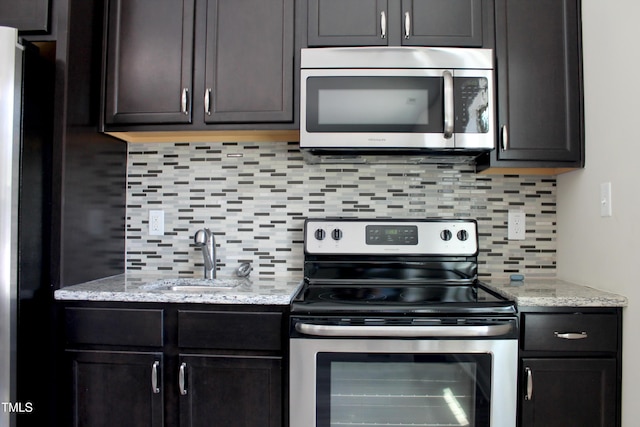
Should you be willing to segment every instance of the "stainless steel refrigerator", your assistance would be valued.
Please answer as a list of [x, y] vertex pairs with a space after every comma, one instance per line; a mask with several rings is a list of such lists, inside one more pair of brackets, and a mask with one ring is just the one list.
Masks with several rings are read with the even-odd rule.
[[[52, 98], [53, 69], [43, 63], [36, 47], [21, 42], [16, 29], [0, 26], [0, 426], [38, 425], [38, 417], [48, 418], [49, 405], [46, 395], [50, 394], [53, 333], [51, 318], [52, 294], [49, 275], [51, 176]], [[39, 359], [44, 366], [37, 366]]]

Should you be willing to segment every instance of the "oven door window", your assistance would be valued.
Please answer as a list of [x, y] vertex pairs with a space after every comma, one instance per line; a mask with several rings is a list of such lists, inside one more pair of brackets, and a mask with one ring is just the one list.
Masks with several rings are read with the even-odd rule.
[[443, 93], [444, 81], [442, 77], [424, 77], [364, 76], [332, 77], [309, 77], [306, 81], [306, 126], [308, 132], [395, 132], [418, 133], [442, 133], [444, 128], [443, 109]]
[[394, 354], [318, 353], [317, 358], [317, 427], [337, 427], [353, 425], [368, 427], [383, 425], [395, 427], [406, 426], [468, 426], [473, 427], [488, 426], [490, 421], [491, 371], [491, 354]]

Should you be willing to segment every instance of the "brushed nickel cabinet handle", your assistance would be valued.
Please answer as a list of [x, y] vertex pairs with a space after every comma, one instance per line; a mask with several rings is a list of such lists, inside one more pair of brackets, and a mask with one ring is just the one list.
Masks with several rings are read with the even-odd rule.
[[186, 376], [186, 367], [187, 367], [186, 363], [182, 363], [180, 366], [179, 371], [179, 387], [180, 393], [181, 395], [185, 395], [187, 394], [186, 383], [185, 374]]
[[554, 336], [561, 339], [574, 340], [584, 339], [588, 338], [588, 333], [583, 331], [579, 333], [575, 332], [566, 332], [562, 333], [555, 331]]
[[527, 367], [525, 368], [526, 380], [526, 389], [525, 400], [528, 401], [532, 400], [533, 394], [533, 376], [531, 368]]
[[152, 374], [151, 378], [152, 386], [152, 390], [153, 394], [159, 394], [160, 392], [160, 388], [158, 387], [159, 381], [159, 367], [160, 363], [159, 361], [155, 361], [152, 365]]
[[407, 10], [404, 15], [404, 26], [405, 32], [404, 36], [405, 40], [410, 38], [411, 28], [411, 17], [409, 12]]
[[508, 132], [507, 125], [503, 125], [501, 129], [501, 146], [503, 151], [507, 151], [509, 147]]
[[386, 12], [384, 11], [383, 10], [380, 14], [381, 35], [381, 38], [384, 39], [386, 38], [387, 31]]
[[188, 95], [189, 91], [187, 87], [182, 89], [181, 100], [181, 110], [183, 114], [187, 115], [188, 113]]
[[211, 115], [211, 95], [212, 89], [208, 87], [205, 91], [204, 102], [205, 114], [207, 115]]

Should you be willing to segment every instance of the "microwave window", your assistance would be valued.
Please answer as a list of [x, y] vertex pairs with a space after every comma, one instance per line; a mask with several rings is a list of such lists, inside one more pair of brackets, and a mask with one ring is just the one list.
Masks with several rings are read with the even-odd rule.
[[306, 81], [306, 127], [309, 132], [390, 132], [439, 133], [443, 132], [443, 79], [438, 77], [350, 76], [348, 77], [309, 77]]
[[324, 125], [375, 124], [384, 123], [406, 125], [429, 125], [429, 113], [428, 109], [429, 91], [424, 89], [328, 89], [318, 91], [318, 125]]

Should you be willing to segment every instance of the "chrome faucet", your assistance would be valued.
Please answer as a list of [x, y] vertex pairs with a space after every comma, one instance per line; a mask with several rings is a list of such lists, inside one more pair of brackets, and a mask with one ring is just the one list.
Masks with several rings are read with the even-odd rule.
[[195, 245], [201, 247], [204, 261], [204, 275], [205, 279], [216, 279], [216, 265], [215, 238], [212, 232], [208, 228], [204, 228], [197, 231], [194, 236], [194, 241]]

